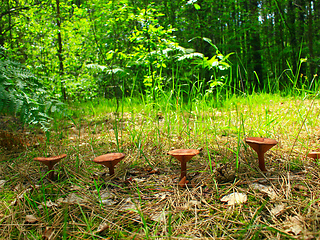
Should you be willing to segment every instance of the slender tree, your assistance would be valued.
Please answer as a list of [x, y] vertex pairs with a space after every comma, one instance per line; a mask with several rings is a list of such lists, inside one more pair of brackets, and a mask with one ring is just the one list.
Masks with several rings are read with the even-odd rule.
[[308, 4], [307, 8], [308, 12], [308, 43], [310, 62], [309, 64], [310, 78], [313, 78], [315, 74], [314, 54], [313, 45], [313, 10], [312, 12], [313, 1], [310, 1]]
[[258, 1], [256, 0], [250, 0], [249, 5], [249, 10], [251, 26], [249, 35], [249, 39], [250, 49], [249, 56], [252, 60], [251, 61], [250, 72], [252, 71], [256, 74], [249, 73], [250, 79], [253, 83], [261, 89], [263, 84], [263, 78], [262, 57], [260, 33], [260, 14], [258, 6]]
[[59, 62], [59, 73], [60, 77], [61, 91], [63, 99], [65, 100], [67, 99], [66, 92], [63, 80], [64, 72], [63, 53], [62, 41], [61, 32], [61, 25], [60, 6], [60, 0], [56, 0], [56, 14], [57, 32], [57, 38], [58, 50], [57, 50]]

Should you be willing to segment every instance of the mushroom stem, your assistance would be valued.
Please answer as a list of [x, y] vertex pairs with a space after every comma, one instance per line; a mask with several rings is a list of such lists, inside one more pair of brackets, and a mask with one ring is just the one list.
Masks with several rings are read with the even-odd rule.
[[267, 172], [267, 170], [265, 166], [264, 153], [262, 152], [258, 152], [259, 167], [262, 172]]
[[48, 178], [51, 180], [55, 179], [54, 178], [54, 173], [53, 169], [55, 164], [59, 162], [59, 161], [67, 156], [66, 154], [62, 154], [62, 155], [51, 157], [37, 157], [33, 159], [37, 161], [38, 161], [44, 164], [48, 167]]
[[260, 170], [263, 172], [267, 172], [267, 170], [265, 166], [264, 154], [270, 149], [278, 143], [276, 140], [272, 139], [257, 137], [250, 137], [245, 139], [246, 143], [258, 154], [259, 166]]
[[184, 179], [182, 178], [186, 177], [187, 170], [186, 169], [186, 161], [183, 161], [182, 159], [181, 164], [181, 175], [180, 179]]
[[114, 174], [114, 167], [112, 166], [109, 167], [109, 172], [110, 176], [113, 176]]
[[54, 180], [54, 176], [53, 165], [49, 165], [51, 166], [48, 166], [48, 173], [49, 171], [48, 176], [48, 177], [50, 180]]
[[195, 149], [177, 149], [175, 150], [169, 151], [168, 154], [174, 157], [179, 161], [180, 161], [181, 165], [181, 178], [182, 180], [185, 176], [186, 177], [187, 170], [186, 167], [186, 163], [193, 157], [198, 154], [199, 154], [199, 151]]
[[119, 163], [125, 156], [125, 154], [123, 153], [110, 153], [96, 157], [93, 161], [96, 163], [103, 165], [109, 169], [109, 175], [112, 176], [114, 175], [114, 169], [115, 165]]

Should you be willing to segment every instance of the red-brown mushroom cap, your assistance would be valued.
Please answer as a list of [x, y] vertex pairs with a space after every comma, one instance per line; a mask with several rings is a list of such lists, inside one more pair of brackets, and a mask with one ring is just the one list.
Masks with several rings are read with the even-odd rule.
[[57, 163], [62, 159], [66, 157], [68, 155], [66, 154], [62, 154], [62, 155], [51, 157], [37, 157], [33, 159], [37, 161], [38, 161], [48, 166], [49, 168], [53, 166]]
[[176, 149], [168, 152], [168, 154], [174, 157], [181, 162], [186, 162], [190, 160], [193, 157], [198, 154], [199, 154], [199, 151], [195, 149]]
[[125, 154], [123, 153], [110, 153], [108, 154], [103, 155], [96, 157], [93, 161], [96, 163], [101, 164], [109, 168], [111, 167], [112, 168], [118, 163], [125, 157]]
[[320, 159], [320, 152], [310, 152], [307, 156], [307, 157], [312, 158], [315, 160]]
[[258, 153], [262, 153], [264, 154], [266, 152], [278, 143], [276, 140], [267, 138], [255, 137], [250, 137], [245, 139], [246, 143], [251, 147]]

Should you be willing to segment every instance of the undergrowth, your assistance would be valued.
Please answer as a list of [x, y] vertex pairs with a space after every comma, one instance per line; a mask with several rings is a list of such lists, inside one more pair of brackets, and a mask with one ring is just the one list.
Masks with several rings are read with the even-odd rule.
[[[14, 149], [1, 148], [0, 176], [2, 181], [0, 197], [0, 226], [3, 239], [73, 239], [77, 238], [92, 239], [251, 239], [308, 239], [319, 238], [319, 163], [305, 157], [310, 150], [319, 150], [319, 101], [306, 98], [291, 98], [265, 94], [254, 94], [241, 97], [231, 97], [217, 106], [210, 99], [187, 102], [180, 98], [158, 99], [158, 104], [150, 104], [144, 99], [120, 99], [118, 109], [115, 100], [101, 99], [86, 103], [74, 104], [70, 109], [70, 118], [55, 116], [50, 132], [33, 134], [38, 138], [37, 143]], [[279, 143], [266, 154], [267, 173], [263, 173], [258, 169], [257, 156], [243, 140], [250, 136], [264, 137], [276, 139]], [[180, 163], [166, 154], [169, 150], [180, 148], [197, 148], [201, 152], [187, 163], [187, 178], [189, 182], [185, 188], [179, 187]], [[106, 168], [91, 161], [97, 156], [113, 152], [123, 152], [127, 157], [115, 167], [115, 176], [110, 177]], [[32, 159], [38, 156], [52, 156], [65, 153], [69, 155], [54, 167], [55, 181], [48, 180], [45, 167]], [[247, 200], [244, 204], [229, 205], [221, 201], [221, 197], [237, 192], [246, 194]], [[256, 183], [274, 190], [275, 195], [256, 189]]]

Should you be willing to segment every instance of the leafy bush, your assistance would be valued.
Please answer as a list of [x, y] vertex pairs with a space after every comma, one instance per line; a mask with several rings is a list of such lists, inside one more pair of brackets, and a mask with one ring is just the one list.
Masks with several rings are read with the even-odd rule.
[[45, 87], [41, 84], [40, 80], [30, 71], [18, 63], [13, 61], [6, 56], [4, 47], [0, 47], [0, 114], [7, 114], [18, 115], [23, 122], [29, 124], [39, 124], [44, 130], [48, 130], [48, 123], [50, 119], [49, 113], [57, 112], [62, 110], [62, 103], [56, 99], [52, 99]]

